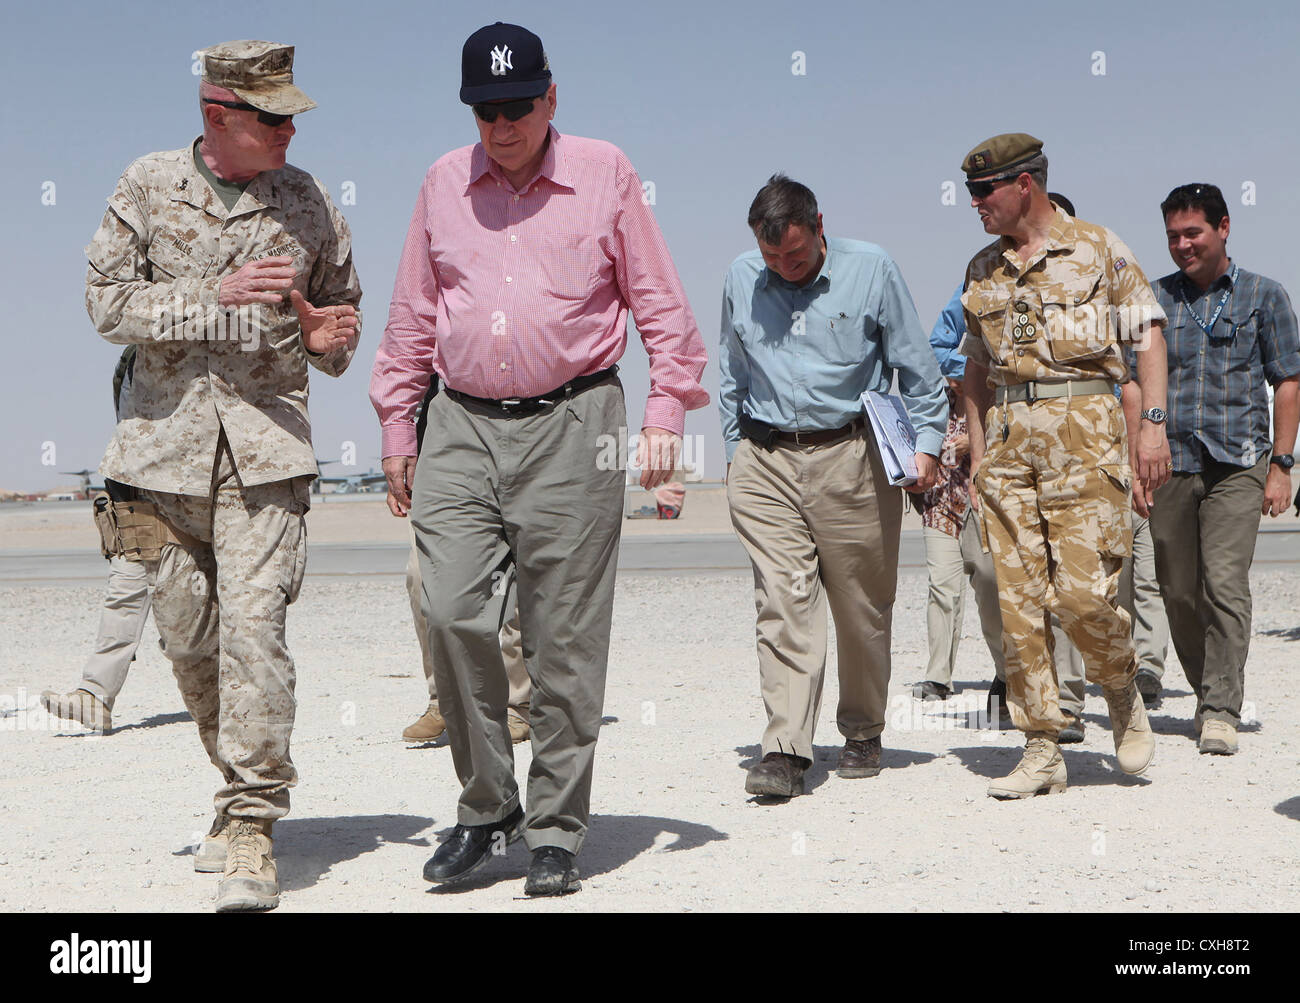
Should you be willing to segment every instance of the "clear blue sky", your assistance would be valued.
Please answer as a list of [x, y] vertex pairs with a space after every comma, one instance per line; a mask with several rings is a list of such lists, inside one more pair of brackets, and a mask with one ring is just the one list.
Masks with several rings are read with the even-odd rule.
[[[312, 371], [311, 409], [317, 453], [328, 459], [353, 440], [360, 470], [378, 464], [379, 429], [366, 395], [369, 375], [417, 185], [432, 159], [477, 139], [471, 112], [457, 101], [460, 47], [468, 33], [496, 19], [525, 24], [543, 37], [558, 87], [558, 129], [616, 142], [655, 189], [657, 214], [710, 350], [716, 352], [721, 281], [728, 262], [752, 243], [744, 222], [748, 202], [770, 173], [781, 169], [816, 191], [830, 234], [876, 241], [897, 259], [927, 331], [985, 237], [966, 198], [942, 204], [942, 184], [961, 181], [958, 166], [967, 149], [996, 132], [1025, 131], [1042, 138], [1051, 163], [1049, 185], [1073, 198], [1081, 217], [1108, 225], [1128, 241], [1150, 278], [1171, 271], [1157, 205], [1172, 186], [1210, 180], [1225, 189], [1234, 223], [1228, 249], [1244, 265], [1300, 291], [1300, 257], [1291, 234], [1300, 218], [1295, 100], [1300, 91], [1300, 15], [1293, 3], [1101, 2], [1059, 4], [678, 2], [652, 3], [281, 2], [245, 15], [246, 8], [128, 2], [54, 2], [9, 7], [0, 70], [0, 163], [9, 206], [4, 218], [3, 269], [8, 373], [0, 403], [0, 488], [41, 490], [75, 481], [55, 472], [97, 466], [112, 429], [110, 374], [120, 350], [95, 335], [83, 307], [84, 249], [122, 168], [140, 154], [187, 145], [201, 130], [190, 53], [224, 39], [263, 38], [297, 45], [296, 80], [320, 105], [299, 120], [289, 159], [322, 179], [338, 202], [344, 181], [355, 183], [356, 204], [347, 207], [364, 294], [365, 327], [353, 367], [338, 381]], [[631, 423], [638, 424], [647, 386], [644, 350], [633, 339], [623, 362]], [[705, 436], [708, 473], [718, 476], [723, 461], [715, 407], [691, 414], [686, 431]], [[45, 442], [54, 442], [56, 466], [41, 465]], [[806, 74], [791, 73], [796, 51], [805, 54]], [[711, 362], [704, 383], [716, 395], [717, 369]], [[1245, 183], [1254, 185], [1255, 205], [1240, 203]], [[54, 205], [42, 204], [47, 182], [54, 184]]]

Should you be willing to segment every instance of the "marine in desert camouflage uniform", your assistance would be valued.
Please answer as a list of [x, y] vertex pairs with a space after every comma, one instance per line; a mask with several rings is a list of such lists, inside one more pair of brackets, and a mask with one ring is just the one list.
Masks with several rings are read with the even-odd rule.
[[110, 343], [138, 345], [132, 398], [101, 465], [102, 474], [136, 488], [140, 499], [154, 504], [170, 539], [156, 556], [155, 617], [166, 652], [207, 754], [222, 775], [212, 830], [195, 857], [196, 870], [223, 871], [217, 911], [274, 907], [280, 892], [271, 850], [271, 822], [287, 813], [296, 773], [288, 751], [295, 710], [295, 669], [285, 641], [286, 606], [296, 599], [304, 572], [309, 481], [317, 473], [307, 408], [309, 365], [336, 377], [349, 365], [358, 335], [360, 288], [352, 262], [350, 229], [316, 178], [284, 162], [295, 116], [316, 106], [292, 81], [293, 47], [267, 42], [227, 42], [204, 51], [200, 98], [205, 135], [188, 148], [144, 156], [125, 169], [88, 251], [87, 307], [97, 329]]
[[[1046, 620], [1053, 611], [1084, 660], [1087, 677], [1101, 686], [1108, 704], [1119, 765], [1127, 774], [1143, 773], [1154, 755], [1154, 742], [1134, 680], [1137, 666], [1127, 613], [1117, 604], [1118, 574], [1131, 545], [1129, 510], [1131, 482], [1126, 426], [1114, 386], [1129, 378], [1120, 342], [1137, 342], [1144, 401], [1150, 409], [1165, 406], [1163, 314], [1130, 250], [1109, 229], [1073, 218], [1052, 206], [1045, 190], [1047, 165], [1041, 142], [1023, 133], [987, 139], [962, 162], [973, 202], [988, 233], [1002, 235], [969, 262], [963, 299], [968, 331], [960, 349], [968, 357], [967, 382], [973, 475], [998, 578], [1009, 705], [1013, 721], [1027, 736], [1026, 754], [1011, 775], [990, 784], [989, 795], [1006, 799], [1065, 789], [1067, 774], [1057, 741], [1064, 725]], [[1148, 486], [1168, 478], [1169, 452], [1162, 424], [1144, 421], [1139, 440], [1139, 475]]]

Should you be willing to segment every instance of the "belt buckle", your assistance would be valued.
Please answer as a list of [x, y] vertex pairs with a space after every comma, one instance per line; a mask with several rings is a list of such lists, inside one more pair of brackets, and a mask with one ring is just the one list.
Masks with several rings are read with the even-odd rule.
[[801, 430], [797, 430], [793, 433], [796, 446], [810, 445], [811, 443], [804, 442], [802, 438], [803, 435], [812, 433], [805, 432]]
[[518, 408], [522, 403], [522, 398], [509, 398], [507, 399], [502, 399], [497, 402], [502, 409], [508, 411]]

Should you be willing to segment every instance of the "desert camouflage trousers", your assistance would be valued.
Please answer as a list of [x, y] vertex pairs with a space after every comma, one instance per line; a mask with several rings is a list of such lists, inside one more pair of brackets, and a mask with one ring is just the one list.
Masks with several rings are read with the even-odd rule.
[[1130, 486], [1126, 427], [1119, 402], [1110, 394], [995, 405], [987, 414], [985, 455], [975, 479], [998, 581], [1009, 706], [1014, 724], [1028, 734], [1055, 738], [1066, 723], [1061, 713], [1048, 618], [1055, 611], [1064, 630], [1082, 656], [1087, 679], [1106, 688], [1124, 687], [1137, 672], [1129, 616], [1118, 603], [1118, 579], [1123, 560], [1131, 551]]
[[289, 811], [289, 789], [298, 779], [288, 749], [295, 716], [295, 667], [285, 639], [286, 608], [298, 595], [305, 569], [306, 539], [304, 515], [309, 506], [309, 478], [300, 477], [246, 487], [239, 483], [224, 433], [220, 438], [208, 497], [147, 491], [143, 494], [174, 527], [196, 539], [197, 546], [167, 544], [158, 563], [153, 611], [164, 649], [207, 755], [222, 775], [223, 783], [215, 797], [216, 812], [237, 816], [277, 819]]

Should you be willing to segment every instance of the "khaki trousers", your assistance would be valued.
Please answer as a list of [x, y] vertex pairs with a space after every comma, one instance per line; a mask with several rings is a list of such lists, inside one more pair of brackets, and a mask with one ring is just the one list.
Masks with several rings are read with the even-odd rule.
[[768, 721], [762, 742], [762, 753], [780, 752], [812, 760], [814, 729], [821, 702], [827, 647], [827, 604], [834, 618], [838, 642], [839, 701], [836, 724], [845, 739], [873, 739], [883, 731], [891, 665], [890, 646], [903, 502], [901, 490], [889, 485], [870, 434], [861, 432], [836, 442], [812, 447], [778, 444], [768, 451], [742, 439], [734, 456], [726, 489], [733, 525], [753, 563], [759, 672]]
[[[519, 627], [519, 615], [515, 599], [514, 580], [511, 574], [505, 587], [507, 594], [507, 605], [512, 611], [509, 621], [501, 628], [499, 639], [505, 668], [509, 682], [509, 707], [527, 721], [531, 686], [523, 656]], [[435, 703], [438, 699], [437, 686], [430, 654], [427, 623], [422, 609], [423, 593], [420, 576], [419, 552], [414, 539], [414, 528], [412, 527], [412, 546], [406, 572], [406, 584], [416, 635], [421, 649], [422, 665], [430, 700]], [[504, 575], [496, 587], [500, 589], [507, 580]]]
[[1242, 468], [1207, 459], [1203, 472], [1177, 473], [1156, 492], [1150, 522], [1155, 548], [1156, 569], [1174, 646], [1205, 720], [1219, 720], [1239, 725], [1252, 618], [1249, 570], [1252, 563], [1270, 457], [1265, 454], [1254, 466]]
[[500, 634], [509, 617], [501, 576], [515, 575], [524, 660], [533, 684], [529, 713], [532, 753], [528, 779], [525, 840], [530, 850], [550, 845], [578, 853], [587, 832], [595, 748], [602, 717], [618, 547], [623, 515], [624, 474], [618, 465], [597, 462], [609, 441], [615, 442], [627, 423], [621, 384], [612, 378], [530, 416], [507, 416], [490, 406], [458, 402], [444, 392], [433, 396], [414, 482], [411, 517], [416, 534], [430, 657], [455, 768], [462, 787], [457, 820], [466, 826], [502, 821], [519, 803], [507, 717], [510, 687], [502, 657]]
[[156, 578], [152, 607], [165, 655], [169, 658], [185, 704], [198, 727], [200, 741], [225, 781], [214, 799], [217, 813], [275, 820], [289, 811], [289, 790], [298, 778], [288, 750], [296, 711], [294, 662], [287, 648], [285, 625], [287, 606], [297, 598], [304, 575], [307, 545], [304, 516], [309, 506], [309, 476], [250, 486], [240, 485], [224, 432], [220, 435], [209, 496], [205, 497], [145, 491], [171, 525], [196, 538], [197, 546], [165, 545], [160, 560], [148, 566]]
[[1132, 515], [1133, 539], [1133, 555], [1125, 560], [1119, 581], [1119, 601], [1132, 617], [1132, 631], [1138, 658], [1139, 670], [1148, 672], [1158, 679], [1163, 677], [1169, 638], [1169, 626], [1160, 592], [1160, 587], [1156, 571], [1155, 547], [1148, 519], [1134, 511]]
[[115, 556], [109, 560], [110, 572], [94, 652], [84, 665], [80, 687], [95, 695], [111, 710], [124, 684], [138, 646], [151, 605], [152, 577], [146, 564]]

